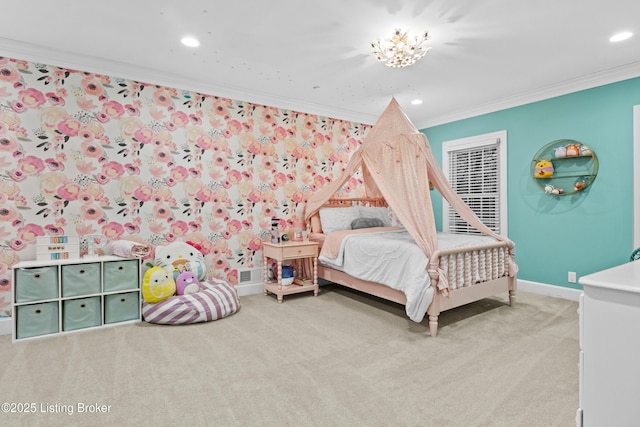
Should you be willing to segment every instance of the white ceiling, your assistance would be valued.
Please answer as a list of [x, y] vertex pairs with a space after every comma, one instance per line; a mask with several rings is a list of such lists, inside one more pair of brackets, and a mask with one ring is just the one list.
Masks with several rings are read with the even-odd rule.
[[[316, 1], [294, 0], [181, 0], [112, 0], [100, 3], [84, 0], [45, 0], [13, 1], [1, 0], [0, 55], [175, 87], [251, 102], [373, 124], [393, 95], [419, 129], [421, 128], [640, 75], [640, 0], [537, 0], [526, 2], [510, 0], [328, 0]], [[404, 69], [392, 69], [377, 62], [370, 52], [370, 42], [398, 27], [430, 32], [432, 50], [419, 63]], [[622, 30], [635, 32], [631, 39], [615, 44], [608, 42], [609, 37]], [[201, 41], [199, 48], [185, 48], [179, 40], [188, 33]], [[425, 100], [421, 106], [409, 105], [414, 97]]]

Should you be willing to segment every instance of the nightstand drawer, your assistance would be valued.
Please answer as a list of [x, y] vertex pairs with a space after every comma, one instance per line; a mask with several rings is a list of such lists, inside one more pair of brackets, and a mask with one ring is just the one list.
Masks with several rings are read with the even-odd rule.
[[50, 299], [58, 298], [58, 270], [56, 266], [46, 266], [48, 267], [25, 268], [16, 269], [15, 298], [18, 303], [24, 302], [39, 301]]
[[139, 272], [138, 268], [139, 264], [139, 260], [125, 260], [121, 261], [107, 262], [103, 264], [104, 278], [103, 291], [106, 292], [126, 290], [136, 289], [139, 288]]
[[101, 292], [101, 278], [100, 263], [88, 263], [84, 264], [78, 264], [64, 265], [61, 267], [62, 293], [63, 297], [79, 296], [93, 294], [97, 294]]
[[100, 326], [102, 322], [101, 301], [100, 295], [95, 297], [83, 298], [63, 301], [63, 314], [62, 318], [63, 326], [63, 331], [73, 330], [91, 327]]
[[288, 247], [286, 246], [282, 248], [282, 258], [285, 259], [296, 258], [309, 257], [313, 257], [317, 256], [317, 245], [297, 245]]

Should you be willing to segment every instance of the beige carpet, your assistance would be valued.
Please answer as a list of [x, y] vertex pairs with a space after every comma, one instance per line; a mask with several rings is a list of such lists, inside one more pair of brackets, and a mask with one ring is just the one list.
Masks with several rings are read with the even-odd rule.
[[[504, 296], [488, 299], [442, 314], [438, 338], [428, 336], [427, 320], [417, 325], [406, 318], [402, 307], [330, 285], [323, 287], [318, 298], [309, 293], [289, 296], [279, 305], [272, 296], [256, 295], [241, 298], [242, 309], [231, 317], [205, 324], [169, 327], [141, 323], [11, 344], [10, 336], [0, 337], [0, 386], [2, 401], [19, 404], [35, 403], [36, 414], [0, 413], [0, 426], [135, 425], [256, 426], [574, 426], [578, 399], [578, 322], [576, 302], [519, 292], [517, 306], [509, 307]], [[88, 413], [93, 409], [107, 409], [108, 413]]]

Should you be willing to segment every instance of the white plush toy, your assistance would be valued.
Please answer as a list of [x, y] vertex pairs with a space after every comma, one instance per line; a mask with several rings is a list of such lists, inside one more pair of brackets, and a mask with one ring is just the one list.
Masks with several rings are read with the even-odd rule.
[[205, 280], [207, 271], [203, 254], [193, 246], [184, 242], [173, 242], [166, 246], [158, 246], [155, 251], [154, 265], [163, 267], [169, 271], [173, 270], [173, 277], [175, 281], [182, 272], [190, 271], [200, 280]]

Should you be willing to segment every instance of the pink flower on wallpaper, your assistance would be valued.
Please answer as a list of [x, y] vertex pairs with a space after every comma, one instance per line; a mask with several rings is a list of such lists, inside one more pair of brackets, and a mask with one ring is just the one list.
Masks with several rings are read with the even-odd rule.
[[171, 161], [172, 161], [172, 156], [170, 152], [163, 147], [156, 147], [154, 150], [153, 155], [155, 160], [162, 163], [167, 163]]
[[39, 225], [30, 223], [18, 228], [17, 233], [17, 238], [27, 244], [35, 243], [38, 236], [44, 236], [45, 234], [43, 228]]
[[93, 195], [86, 191], [82, 191], [78, 196], [77, 200], [78, 200], [84, 204], [89, 204], [94, 203], [95, 199]]
[[64, 185], [58, 188], [56, 194], [64, 200], [70, 200], [68, 201], [77, 200], [78, 196], [81, 191], [81, 187], [76, 183], [72, 181], [67, 181]]
[[36, 176], [45, 169], [45, 165], [42, 159], [35, 156], [28, 156], [18, 160], [18, 168], [24, 175], [31, 176]]
[[171, 114], [171, 122], [177, 126], [178, 128], [182, 128], [189, 124], [189, 118], [186, 113], [185, 113], [181, 111], [176, 111]]
[[76, 97], [76, 104], [84, 111], [91, 111], [97, 108], [97, 105], [92, 102], [94, 101], [83, 96], [79, 96], [81, 97]]
[[222, 116], [226, 116], [229, 114], [226, 104], [225, 106], [225, 101], [221, 99], [214, 101], [213, 108], [213, 110], [217, 115]]
[[109, 240], [117, 240], [121, 238], [124, 233], [124, 227], [120, 224], [112, 221], [108, 223], [102, 227], [102, 234]]
[[238, 233], [243, 229], [242, 224], [239, 220], [235, 219], [228, 222], [227, 223], [227, 231], [234, 235]]
[[64, 170], [64, 163], [60, 162], [55, 159], [51, 158], [46, 158], [48, 159], [45, 159], [46, 166], [52, 171], [60, 171]]
[[233, 185], [235, 185], [242, 181], [242, 176], [241, 171], [233, 169], [235, 170], [231, 170], [227, 171], [227, 180]]
[[144, 202], [151, 200], [153, 196], [154, 192], [153, 188], [150, 186], [146, 184], [143, 185], [135, 189], [133, 193], [133, 197], [139, 201]]
[[33, 88], [30, 88], [19, 91], [18, 96], [19, 102], [26, 108], [36, 109], [42, 106], [46, 101], [46, 97], [38, 90]]
[[188, 169], [183, 166], [176, 166], [172, 168], [171, 167], [170, 175], [171, 173], [171, 178], [178, 182], [184, 182], [189, 176], [189, 174]]
[[214, 162], [215, 166], [222, 168], [224, 168], [228, 167], [228, 161], [226, 157], [222, 155], [216, 155], [218, 156], [214, 156]]
[[214, 193], [212, 189], [207, 187], [202, 187], [196, 192], [195, 197], [200, 201], [204, 203], [211, 201], [214, 195]]
[[103, 213], [102, 208], [98, 205], [92, 203], [90, 204], [85, 204], [80, 207], [80, 214], [83, 219], [91, 221], [95, 221], [99, 220], [103, 217]]
[[133, 134], [134, 138], [138, 141], [142, 143], [149, 143], [151, 142], [154, 135], [154, 132], [150, 129], [146, 127], [142, 127], [142, 128], [135, 130]]
[[57, 105], [64, 106], [65, 104], [65, 99], [52, 92], [49, 92], [45, 94], [45, 96], [51, 105]]
[[104, 151], [101, 145], [97, 142], [93, 140], [86, 140], [81, 143], [80, 149], [82, 153], [87, 157], [92, 158], [99, 158], [104, 155]]
[[140, 114], [140, 109], [135, 106], [131, 104], [125, 104], [124, 108], [128, 115], [129, 114], [131, 116], [139, 116]]
[[19, 218], [19, 212], [11, 207], [6, 205], [5, 202], [2, 203], [3, 207], [0, 207], [0, 221], [8, 222], [12, 222]]
[[159, 235], [163, 234], [163, 233], [166, 228], [165, 224], [161, 222], [152, 221], [154, 222], [150, 222], [148, 226], [151, 233]]
[[209, 135], [203, 135], [198, 137], [195, 141], [196, 145], [204, 150], [208, 150], [212, 148], [214, 143], [214, 142], [213, 138]]
[[52, 224], [49, 224], [44, 227], [46, 235], [51, 236], [57, 236], [64, 235], [64, 230], [61, 228], [57, 226]]
[[171, 106], [173, 101], [172, 100], [170, 93], [169, 93], [163, 88], [158, 88], [153, 94], [153, 99], [157, 105], [165, 107], [167, 107]]
[[188, 231], [189, 233], [189, 227], [188, 225], [185, 221], [179, 220], [174, 222], [170, 225], [171, 234], [172, 233], [177, 236], [184, 236]]
[[223, 219], [227, 217], [228, 212], [225, 206], [218, 204], [219, 205], [214, 205], [212, 209], [212, 213], [215, 218], [223, 218]]
[[153, 209], [153, 213], [155, 218], [160, 219], [165, 219], [165, 220], [171, 217], [172, 215], [170, 207], [164, 204], [156, 204]]
[[216, 257], [212, 260], [213, 262], [213, 268], [216, 269], [222, 270], [223, 269], [228, 265], [227, 261], [225, 257]]
[[273, 178], [273, 182], [279, 187], [285, 185], [287, 181], [287, 176], [282, 172], [278, 172], [274, 174]]
[[12, 84], [20, 80], [20, 75], [18, 71], [9, 63], [0, 65], [0, 81], [8, 82]]
[[102, 96], [104, 92], [104, 89], [100, 81], [96, 79], [92, 76], [89, 76], [81, 81], [81, 86], [84, 92], [91, 95], [98, 97]]
[[261, 201], [262, 196], [262, 192], [261, 191], [257, 189], [252, 189], [247, 195], [247, 199], [253, 203], [257, 203]]
[[253, 155], [257, 155], [261, 154], [262, 150], [262, 145], [257, 141], [255, 140], [251, 142], [250, 143], [247, 148], [249, 152], [253, 154]]
[[81, 223], [76, 225], [76, 234], [80, 236], [84, 236], [89, 235], [96, 234], [97, 230], [91, 224]]
[[106, 163], [102, 167], [102, 173], [106, 176], [111, 180], [120, 178], [125, 172], [123, 165], [115, 161], [111, 161]]
[[91, 162], [84, 160], [80, 159], [78, 160], [77, 160], [75, 165], [77, 170], [81, 173], [86, 175], [90, 175], [98, 169]]
[[2, 136], [4, 137], [0, 137], [0, 151], [9, 152], [13, 152], [17, 150], [18, 150], [19, 146], [17, 142], [17, 141], [10, 136]]
[[125, 229], [128, 234], [138, 234], [140, 231], [140, 227], [137, 225], [130, 222], [124, 224]]
[[102, 111], [105, 115], [111, 119], [116, 119], [121, 118], [125, 111], [123, 105], [116, 101], [112, 100], [104, 103], [103, 106]]

